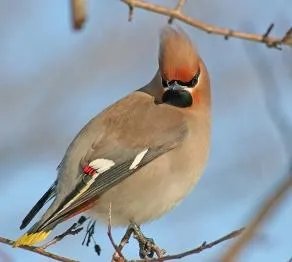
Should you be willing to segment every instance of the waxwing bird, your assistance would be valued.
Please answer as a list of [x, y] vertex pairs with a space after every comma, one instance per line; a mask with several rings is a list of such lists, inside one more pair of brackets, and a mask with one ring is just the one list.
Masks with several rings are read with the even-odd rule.
[[168, 26], [161, 31], [158, 61], [159, 67], [154, 77], [149, 83], [110, 106], [91, 120], [77, 135], [68, 148], [63, 159], [58, 167], [58, 174], [57, 179], [24, 219], [20, 227], [22, 229], [26, 227], [38, 212], [48, 201], [53, 199], [52, 203], [40, 219], [21, 237], [15, 241], [14, 246], [27, 245], [33, 245], [45, 239], [52, 230], [60, 223], [76, 215], [86, 211], [95, 219], [107, 223], [108, 219], [109, 206], [111, 206], [111, 225], [116, 226], [126, 226], [132, 223], [139, 225], [158, 218], [171, 209], [188, 194], [203, 173], [209, 152], [210, 142], [210, 127], [211, 103], [209, 78], [207, 69], [186, 33], [181, 29]]

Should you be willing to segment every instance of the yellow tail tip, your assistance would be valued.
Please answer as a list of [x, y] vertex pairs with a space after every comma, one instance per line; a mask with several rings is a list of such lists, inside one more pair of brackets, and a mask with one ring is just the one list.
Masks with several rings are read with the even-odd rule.
[[22, 236], [14, 242], [13, 247], [17, 247], [26, 245], [27, 246], [32, 246], [46, 239], [51, 232], [51, 231], [46, 232], [42, 231], [41, 232], [31, 233], [29, 234], [27, 233]]

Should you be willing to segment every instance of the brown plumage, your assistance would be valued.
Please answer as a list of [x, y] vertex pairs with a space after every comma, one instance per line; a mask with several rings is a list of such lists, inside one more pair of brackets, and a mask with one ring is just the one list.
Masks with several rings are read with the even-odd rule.
[[161, 32], [160, 39], [159, 62], [159, 67], [161, 75], [164, 79], [171, 81], [172, 80], [180, 80], [184, 82], [190, 81], [196, 73], [199, 67], [198, 62], [199, 58], [197, 53], [190, 40], [186, 33], [179, 28], [174, 31], [172, 27], [167, 27]]
[[[91, 208], [89, 213], [100, 221], [107, 223], [110, 204], [112, 225], [127, 225], [131, 222], [142, 224], [158, 218], [171, 209], [188, 194], [203, 173], [208, 156], [210, 144], [210, 87], [207, 69], [188, 37], [182, 30], [167, 27], [162, 30], [160, 41], [159, 68], [155, 76], [148, 84], [115, 103], [93, 118], [78, 134], [70, 145], [58, 169], [58, 177], [55, 183], [35, 206], [25, 219], [22, 228], [30, 222], [38, 210], [51, 198], [55, 198], [53, 203], [38, 222], [22, 237], [16, 241], [15, 246], [26, 244], [31, 245], [44, 239], [55, 226], [75, 214], [82, 209]], [[89, 174], [84, 170], [94, 170]]]

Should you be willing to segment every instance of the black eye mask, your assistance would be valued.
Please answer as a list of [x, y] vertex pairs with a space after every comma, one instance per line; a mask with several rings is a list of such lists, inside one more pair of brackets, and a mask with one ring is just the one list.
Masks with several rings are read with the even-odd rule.
[[185, 82], [178, 80], [174, 80], [168, 81], [162, 78], [162, 85], [166, 88], [170, 88], [164, 92], [162, 99], [162, 102], [165, 103], [178, 107], [182, 108], [191, 106], [193, 102], [192, 95], [187, 91], [182, 88], [178, 88], [178, 89], [171, 88], [172, 85], [177, 84], [181, 86], [189, 88], [195, 88], [199, 80], [200, 73], [200, 69], [199, 68], [197, 72], [195, 75], [190, 81], [186, 82]]
[[183, 86], [187, 87], [192, 88], [196, 86], [198, 82], [200, 74], [200, 69], [199, 69], [193, 78], [189, 81], [188, 82], [184, 82], [179, 80], [174, 80], [168, 81], [162, 78], [162, 84], [164, 87], [168, 87], [172, 85], [172, 84], [176, 82], [178, 84], [181, 86]]

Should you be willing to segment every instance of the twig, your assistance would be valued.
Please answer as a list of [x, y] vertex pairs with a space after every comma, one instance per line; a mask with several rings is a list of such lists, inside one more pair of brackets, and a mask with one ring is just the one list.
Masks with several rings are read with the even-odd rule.
[[[19, 248], [23, 249], [36, 253], [40, 254], [40, 255], [54, 259], [57, 261], [66, 262], [79, 262], [76, 260], [74, 260], [64, 257], [48, 252], [41, 248], [32, 246], [20, 246]], [[14, 241], [11, 240], [6, 238], [0, 237], [0, 242], [4, 244], [6, 244], [12, 246], [14, 242]]]
[[112, 235], [111, 224], [111, 201], [109, 205], [108, 224], [108, 231], [107, 233], [109, 238], [112, 245], [115, 250], [115, 251], [112, 258], [112, 262], [113, 262], [117, 261], [122, 262], [126, 261], [122, 253], [121, 252], [122, 248], [121, 248], [116, 245]]
[[72, 23], [75, 30], [81, 30], [86, 20], [86, 5], [85, 0], [70, 0], [71, 2], [71, 3]]
[[292, 46], [292, 27], [287, 31], [284, 37], [279, 38], [261, 35], [262, 34], [256, 34], [248, 33], [220, 27], [214, 26], [188, 16], [182, 12], [175, 9], [168, 8], [160, 5], [150, 3], [140, 0], [119, 0], [128, 5], [131, 9], [138, 8], [146, 10], [155, 13], [170, 17], [170, 18], [179, 20], [198, 29], [211, 34], [222, 35], [227, 39], [230, 37], [242, 39], [246, 40], [260, 43], [264, 43], [267, 47], [279, 49], [280, 45]]
[[282, 181], [275, 191], [264, 203], [259, 211], [249, 224], [249, 225], [242, 235], [228, 250], [222, 257], [220, 261], [225, 262], [231, 262], [235, 261], [241, 250], [245, 247], [255, 234], [258, 228], [271, 213], [273, 210], [289, 190], [292, 189], [292, 176], [290, 173], [287, 178]]
[[[181, 10], [186, 1], [187, 0], [179, 0], [175, 9], [174, 9], [177, 13], [181, 13]], [[168, 20], [168, 23], [171, 24], [172, 24], [174, 20], [174, 16], [170, 16]]]
[[128, 21], [131, 22], [133, 18], [134, 12], [134, 6], [132, 4], [132, 0], [128, 0], [130, 1], [127, 1], [127, 3], [129, 10], [128, 17]]
[[84, 228], [80, 226], [88, 219], [86, 217], [82, 216], [81, 216], [78, 221], [76, 224], [76, 222], [64, 232], [62, 234], [58, 235], [53, 239], [47, 243], [40, 247], [43, 249], [49, 248], [48, 247], [53, 245], [60, 241], [65, 237], [69, 235], [75, 235], [82, 231], [83, 229]]
[[205, 250], [213, 247], [223, 242], [236, 237], [241, 234], [244, 229], [245, 228], [240, 228], [242, 229], [236, 230], [222, 237], [217, 240], [213, 241], [209, 243], [205, 242], [203, 243], [199, 246], [195, 248], [188, 251], [183, 252], [178, 254], [172, 255], [168, 255], [161, 258], [156, 258], [144, 260], [131, 260], [127, 262], [160, 262], [173, 260], [178, 259], [180, 259], [184, 257], [199, 253]]

